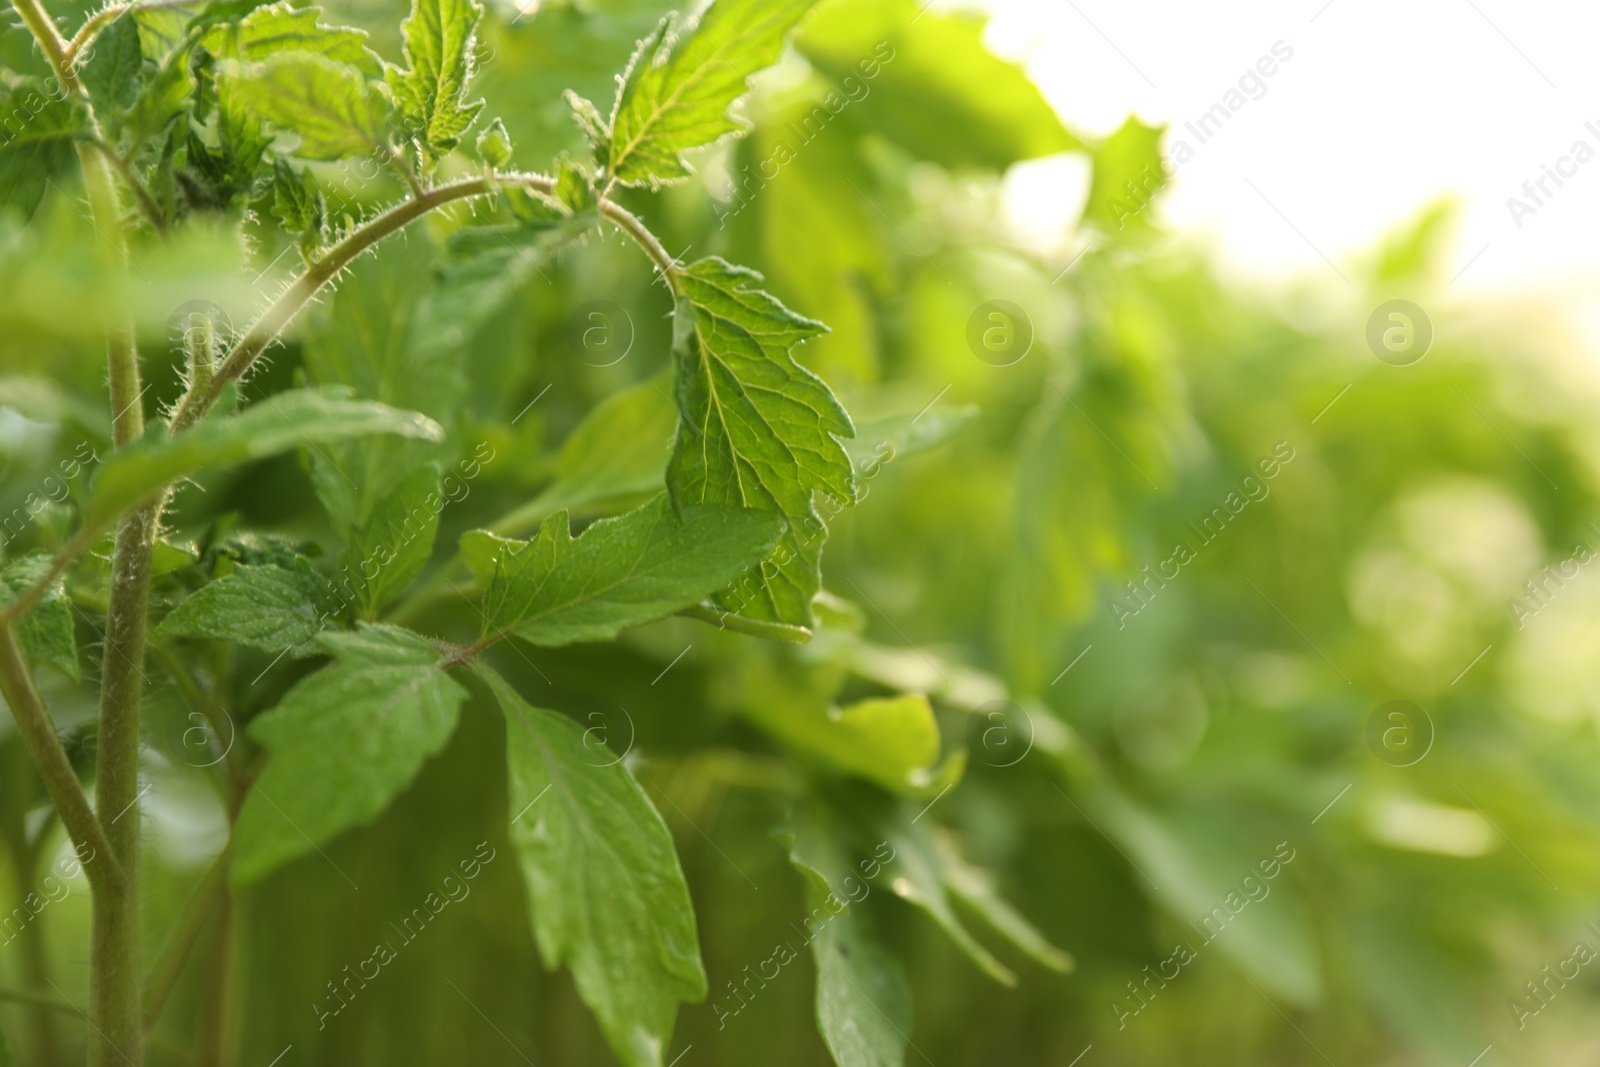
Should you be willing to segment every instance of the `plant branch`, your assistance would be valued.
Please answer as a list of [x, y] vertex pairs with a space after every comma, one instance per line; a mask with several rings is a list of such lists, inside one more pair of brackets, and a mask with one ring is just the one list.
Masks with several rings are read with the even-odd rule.
[[86, 142], [98, 150], [113, 166], [133, 193], [141, 209], [158, 233], [166, 234], [167, 229], [166, 221], [154, 199], [146, 187], [133, 172], [127, 161], [102, 142], [96, 140]]
[[115, 891], [122, 881], [122, 869], [101, 824], [89, 806], [88, 800], [29, 674], [13, 629], [8, 623], [0, 622], [0, 692], [10, 707], [20, 733], [44, 781], [63, 824], [74, 844], [91, 850], [91, 858], [84, 863], [84, 870], [96, 892]]
[[44, 1008], [73, 1015], [82, 1018], [79, 1010], [70, 1004], [52, 997], [13, 990], [0, 989], [0, 1003], [12, 1003]]
[[79, 86], [74, 69], [68, 57], [68, 44], [38, 0], [11, 0], [12, 5], [27, 26], [44, 53], [54, 72], [68, 92], [75, 92]]

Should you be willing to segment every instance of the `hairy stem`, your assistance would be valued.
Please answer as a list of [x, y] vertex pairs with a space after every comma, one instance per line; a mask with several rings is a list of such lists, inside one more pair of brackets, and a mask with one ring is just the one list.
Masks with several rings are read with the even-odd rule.
[[152, 2], [113, 4], [92, 15], [64, 46], [64, 60], [70, 66], [75, 66], [81, 59], [89, 46], [102, 30], [124, 14], [150, 10], [198, 5], [203, 0], [150, 0]]
[[20, 733], [38, 769], [69, 837], [79, 849], [89, 853], [83, 868], [96, 894], [115, 892], [122, 878], [119, 862], [102, 827], [92, 810], [23, 660], [21, 650], [10, 624], [0, 621], [0, 692], [11, 709]]

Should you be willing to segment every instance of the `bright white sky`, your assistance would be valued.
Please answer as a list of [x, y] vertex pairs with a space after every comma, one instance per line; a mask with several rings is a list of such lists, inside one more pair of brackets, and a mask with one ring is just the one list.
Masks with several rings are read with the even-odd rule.
[[[1107, 134], [1131, 111], [1149, 123], [1167, 122], [1196, 149], [1165, 201], [1168, 223], [1209, 240], [1233, 270], [1279, 281], [1287, 274], [1343, 286], [1318, 252], [1345, 268], [1390, 230], [1445, 193], [1455, 196], [1462, 208], [1452, 271], [1462, 271], [1452, 290], [1465, 297], [1489, 291], [1556, 299], [1595, 336], [1600, 336], [1600, 257], [1600, 68], [1593, 51], [1600, 34], [1600, 5], [1571, 0], [1534, 4], [1521, 0], [1231, 0], [1199, 3], [1190, 0], [982, 0], [993, 16], [987, 39], [996, 52], [1022, 61], [1069, 124], [1089, 134]], [[1280, 39], [1294, 54], [1212, 140], [1201, 146], [1181, 128], [1215, 103]], [[1011, 192], [1028, 213], [1062, 213], [1063, 190], [1070, 190], [1067, 218], [1081, 205], [1083, 175], [1061, 161], [1047, 161], [1013, 175]], [[1505, 202], [1582, 139], [1597, 152], [1517, 226]]]

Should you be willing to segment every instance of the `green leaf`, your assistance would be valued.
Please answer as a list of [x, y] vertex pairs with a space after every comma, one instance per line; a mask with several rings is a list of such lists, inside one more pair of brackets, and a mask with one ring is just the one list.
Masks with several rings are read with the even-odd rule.
[[777, 690], [751, 701], [746, 714], [762, 728], [795, 750], [821, 760], [834, 770], [863, 777], [891, 791], [917, 795], [937, 793], [959, 779], [965, 766], [965, 753], [953, 753], [942, 767], [937, 766], [941, 745], [940, 732], [926, 697], [919, 695], [867, 699], [842, 707], [825, 707], [792, 690]]
[[509, 163], [512, 156], [512, 145], [510, 136], [501, 119], [497, 118], [478, 134], [475, 144], [478, 155], [485, 163], [494, 168], [503, 168]]
[[692, 32], [680, 39], [675, 18], [669, 17], [640, 42], [623, 78], [609, 124], [608, 175], [625, 185], [658, 185], [687, 178], [692, 172], [681, 154], [745, 129], [729, 112], [730, 105], [745, 93], [749, 78], [781, 57], [786, 35], [816, 0], [717, 0]]
[[140, 92], [143, 80], [141, 45], [137, 21], [133, 17], [124, 15], [117, 18], [95, 38], [89, 59], [83, 66], [81, 80], [88, 90], [99, 114], [108, 122], [132, 107]]
[[239, 415], [213, 417], [170, 439], [155, 428], [145, 439], [109, 457], [100, 469], [85, 518], [90, 525], [104, 523], [148, 498], [172, 481], [224, 466], [274, 455], [294, 448], [377, 434], [390, 434], [413, 439], [436, 440], [442, 435], [438, 425], [424, 416], [372, 402], [351, 400], [347, 389], [325, 388], [297, 390], [268, 396]]
[[586, 174], [564, 153], [556, 162], [556, 198], [575, 215], [592, 210], [597, 206], [597, 195], [591, 178]]
[[385, 131], [390, 104], [380, 89], [353, 66], [334, 62], [316, 53], [278, 52], [261, 64], [228, 64], [223, 74], [231, 91], [237, 92], [242, 103], [284, 133], [298, 134], [299, 141], [290, 153], [306, 160], [330, 161], [388, 151]]
[[[73, 609], [64, 592], [62, 579], [57, 579], [47, 592], [17, 623], [17, 636], [24, 650], [33, 660], [55, 666], [75, 681], [79, 678]], [[51, 561], [50, 554], [43, 550], [36, 550], [10, 562], [0, 569], [0, 589], [7, 603], [36, 584], [48, 572]]]
[[0, 213], [11, 208], [26, 219], [32, 216], [52, 182], [72, 172], [76, 166], [75, 141], [87, 125], [87, 112], [80, 99], [63, 93], [60, 98], [51, 95], [37, 79], [9, 78], [0, 84], [0, 116], [7, 117], [0, 130], [6, 137], [0, 144]]
[[953, 838], [948, 832], [937, 830], [934, 835], [944, 883], [950, 894], [982, 918], [997, 933], [1036, 962], [1060, 973], [1068, 973], [1075, 967], [1072, 957], [1055, 946], [1017, 910], [997, 893], [993, 873], [970, 864], [961, 856]]
[[484, 600], [484, 635], [510, 631], [535, 644], [550, 646], [611, 639], [625, 629], [661, 618], [698, 602], [760, 559], [775, 543], [784, 525], [779, 517], [768, 512], [714, 505], [690, 507], [676, 513], [664, 494], [644, 506], [614, 518], [597, 521], [576, 540], [570, 536], [566, 511], [545, 520], [536, 539], [527, 542], [501, 541], [494, 570]]
[[320, 647], [337, 658], [337, 663], [302, 680], [278, 706], [250, 723], [249, 735], [267, 748], [272, 756], [246, 799], [234, 832], [236, 846], [231, 875], [234, 886], [248, 885], [352, 827], [373, 821], [414, 778], [424, 762], [442, 751], [456, 727], [465, 690], [439, 669], [440, 652], [420, 636], [395, 627], [364, 625], [356, 633], [324, 633], [316, 639]]
[[277, 655], [286, 651], [298, 658], [315, 652], [313, 640], [343, 606], [334, 587], [303, 559], [292, 569], [276, 566], [238, 566], [229, 574], [197, 590], [167, 616], [156, 630], [157, 636], [205, 638], [232, 641]]
[[528, 705], [498, 674], [480, 664], [477, 669], [496, 696], [506, 716], [510, 833], [527, 889], [530, 921], [542, 958], [548, 967], [570, 966], [580, 996], [595, 1014], [611, 1048], [627, 1067], [660, 1067], [680, 1002], [702, 1000], [708, 989], [698, 947], [694, 910], [669, 830], [621, 759], [593, 746], [583, 726], [564, 716]]
[[341, 557], [341, 570], [354, 588], [363, 610], [369, 617], [407, 588], [425, 566], [431, 554], [444, 501], [439, 492], [439, 472], [431, 465], [424, 465], [399, 481], [377, 504], [373, 512], [349, 531]]
[[803, 876], [810, 911], [803, 923], [817, 966], [815, 1009], [818, 1028], [838, 1067], [903, 1067], [908, 1035], [913, 1026], [912, 993], [903, 966], [878, 944], [860, 907], [850, 907], [850, 901], [863, 902], [873, 887], [862, 875], [878, 869], [881, 859], [876, 856], [857, 869], [851, 863], [840, 832], [820, 804], [809, 802], [798, 805], [787, 825], [775, 835], [788, 847], [791, 863]]
[[[867, 6], [846, 0], [822, 2], [796, 39], [796, 48], [834, 86], [820, 104], [795, 119], [794, 129], [809, 135], [837, 119], [856, 131], [869, 132], [898, 144], [917, 158], [952, 168], [1003, 170], [1017, 162], [1081, 148], [1022, 66], [995, 56], [982, 42], [986, 19], [968, 12], [930, 10], [925, 0], [881, 0]], [[798, 138], [787, 142], [794, 151], [804, 143]]]
[[1160, 145], [1166, 127], [1151, 127], [1130, 116], [1118, 130], [1093, 149], [1091, 186], [1084, 209], [1084, 221], [1093, 224], [1107, 234], [1130, 228], [1148, 229], [1152, 222], [1152, 204], [1167, 182]]
[[453, 149], [482, 109], [483, 101], [465, 103], [465, 93], [475, 65], [475, 32], [484, 10], [476, 0], [413, 0], [411, 14], [402, 24], [406, 69], [390, 66], [384, 73], [409, 134], [437, 157]]
[[826, 529], [813, 507], [813, 493], [820, 490], [842, 501], [853, 499], [853, 469], [839, 439], [855, 434], [850, 418], [825, 384], [793, 360], [789, 349], [827, 328], [790, 311], [757, 287], [761, 275], [714, 257], [695, 263], [680, 275], [683, 291], [675, 317], [675, 394], [681, 418], [666, 481], [675, 504], [728, 503], [779, 511], [789, 524], [771, 569], [764, 567], [718, 599], [724, 608], [765, 620], [807, 627], [811, 622], [810, 601], [820, 587], [820, 554]]
[[364, 30], [348, 27], [331, 27], [318, 22], [323, 10], [319, 7], [294, 8], [287, 1], [257, 8], [235, 25], [214, 26], [203, 39], [206, 47], [214, 54], [251, 62], [261, 62], [276, 54], [290, 52], [318, 54], [338, 64], [349, 64], [370, 77], [382, 76], [383, 62], [368, 46], [368, 35]]

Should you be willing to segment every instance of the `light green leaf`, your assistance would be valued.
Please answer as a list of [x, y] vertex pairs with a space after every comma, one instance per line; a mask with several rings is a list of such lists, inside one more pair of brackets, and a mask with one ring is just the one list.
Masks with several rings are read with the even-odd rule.
[[395, 627], [363, 625], [357, 633], [324, 633], [317, 638], [318, 646], [338, 658], [335, 664], [304, 679], [275, 708], [250, 723], [249, 735], [267, 748], [272, 756], [246, 799], [234, 832], [236, 847], [231, 876], [235, 886], [249, 884], [352, 827], [371, 822], [412, 781], [425, 761], [441, 752], [454, 731], [466, 691], [439, 668], [440, 652], [420, 636]]
[[484, 604], [484, 635], [510, 631], [535, 644], [554, 646], [614, 638], [621, 630], [661, 618], [700, 601], [745, 569], [758, 563], [783, 531], [780, 517], [769, 512], [712, 505], [673, 510], [664, 494], [644, 506], [617, 517], [597, 521], [577, 539], [571, 538], [565, 511], [548, 518], [532, 542], [501, 541]]
[[341, 570], [354, 586], [363, 611], [370, 617], [409, 586], [430, 558], [444, 501], [439, 492], [439, 473], [432, 465], [423, 465], [404, 477], [378, 502], [374, 511], [349, 531], [341, 557]]
[[[79, 679], [73, 609], [63, 590], [63, 582], [58, 579], [49, 590], [17, 623], [17, 636], [25, 652], [34, 660], [54, 665], [75, 681]], [[36, 550], [10, 562], [0, 569], [0, 592], [7, 603], [36, 584], [48, 572], [51, 560], [48, 551]]]
[[866, 778], [892, 791], [907, 794], [935, 794], [960, 778], [965, 766], [965, 753], [955, 752], [942, 767], [937, 767], [941, 744], [939, 729], [926, 697], [919, 695], [868, 699], [843, 707], [823, 707], [805, 698], [805, 694], [779, 690], [751, 701], [745, 713], [750, 719], [791, 748], [822, 761], [832, 769]]
[[510, 136], [501, 119], [496, 118], [478, 134], [475, 145], [479, 157], [492, 168], [503, 168], [512, 158], [512, 145]]
[[864, 900], [872, 885], [862, 875], [877, 868], [869, 865], [859, 872], [852, 866], [839, 833], [819, 804], [801, 803], [777, 837], [788, 846], [791, 864], [804, 876], [809, 913], [803, 923], [817, 966], [815, 1007], [818, 1029], [839, 1067], [903, 1067], [908, 1034], [913, 1027], [912, 994], [903, 966], [878, 944], [860, 908], [852, 908], [848, 902]]
[[941, 866], [941, 875], [949, 893], [982, 918], [994, 931], [1038, 963], [1060, 973], [1068, 973], [1075, 967], [1072, 957], [1049, 942], [1047, 938], [996, 891], [994, 877], [991, 872], [968, 863], [961, 855], [951, 834], [939, 828], [934, 833], [934, 840]]
[[384, 73], [409, 134], [437, 157], [453, 149], [481, 111], [484, 102], [465, 103], [465, 92], [474, 69], [475, 32], [484, 10], [476, 0], [413, 0], [411, 13], [402, 24], [406, 69], [390, 66]]
[[745, 127], [727, 113], [734, 101], [745, 93], [749, 78], [781, 57], [785, 37], [816, 0], [717, 0], [692, 32], [680, 39], [675, 18], [669, 17], [640, 42], [623, 78], [609, 125], [608, 174], [624, 185], [657, 185], [686, 178], [692, 173], [681, 153], [708, 144]]
[[699, 953], [694, 912], [669, 830], [621, 760], [590, 744], [583, 726], [564, 716], [528, 705], [500, 676], [481, 664], [477, 669], [499, 701], [506, 717], [510, 832], [527, 888], [530, 920], [542, 958], [550, 968], [568, 964], [580, 995], [596, 1016], [611, 1048], [628, 1067], [660, 1067], [680, 1002], [702, 1000], [708, 989]]
[[575, 215], [593, 210], [597, 203], [597, 195], [591, 178], [586, 174], [564, 153], [556, 162], [556, 199]]
[[382, 75], [382, 61], [368, 46], [368, 35], [364, 30], [348, 27], [331, 27], [318, 23], [323, 10], [317, 6], [294, 8], [286, 1], [255, 9], [236, 25], [220, 25], [209, 30], [202, 43], [215, 55], [259, 63], [276, 54], [287, 52], [319, 54], [336, 63], [349, 64], [374, 79]]
[[[26, 220], [34, 213], [52, 181], [72, 172], [76, 164], [75, 140], [86, 127], [86, 111], [80, 99], [64, 94], [53, 96], [38, 79], [10, 78], [0, 82], [0, 115], [12, 117], [14, 125], [4, 127], [6, 138], [0, 145], [0, 213], [10, 208]], [[21, 116], [26, 120], [16, 125], [15, 116]]]
[[295, 568], [238, 565], [231, 573], [198, 589], [164, 619], [156, 631], [158, 637], [186, 637], [228, 640], [277, 655], [285, 651], [298, 658], [315, 652], [314, 637], [328, 625], [328, 619], [343, 607], [334, 587], [304, 560], [297, 560]]
[[334, 161], [354, 156], [388, 153], [385, 129], [390, 104], [380, 89], [353, 66], [332, 61], [318, 54], [288, 51], [274, 54], [263, 63], [246, 65], [228, 63], [222, 72], [230, 91], [238, 94], [240, 102], [284, 133], [298, 134], [299, 142], [290, 153], [306, 160]]
[[372, 402], [351, 400], [347, 389], [323, 388], [298, 390], [268, 396], [239, 415], [211, 417], [176, 437], [166, 437], [157, 429], [140, 442], [109, 457], [100, 469], [85, 519], [91, 524], [101, 524], [148, 498], [174, 480], [221, 467], [277, 454], [291, 449], [375, 434], [387, 434], [434, 441], [442, 434], [437, 424], [424, 416]]
[[820, 587], [820, 555], [826, 529], [813, 507], [813, 493], [820, 490], [844, 502], [853, 498], [853, 469], [839, 439], [855, 435], [850, 418], [826, 385], [794, 360], [789, 349], [827, 328], [792, 312], [758, 287], [760, 275], [715, 257], [696, 262], [681, 275], [682, 294], [675, 317], [675, 394], [681, 418], [666, 481], [675, 504], [727, 503], [778, 511], [789, 523], [769, 576], [765, 567], [718, 598], [724, 608], [764, 620], [802, 626], [811, 624], [810, 601]]
[[950, 439], [977, 416], [978, 408], [974, 405], [966, 405], [946, 410], [932, 410], [865, 421], [858, 425], [855, 438], [845, 446], [859, 474], [865, 469], [902, 457], [931, 449]]

